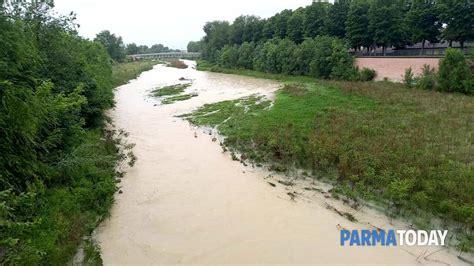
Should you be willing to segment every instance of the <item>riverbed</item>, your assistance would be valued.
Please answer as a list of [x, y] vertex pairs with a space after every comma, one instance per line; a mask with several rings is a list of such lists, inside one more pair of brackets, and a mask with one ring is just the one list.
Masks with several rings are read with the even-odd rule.
[[[153, 70], [143, 73], [138, 79], [118, 88], [115, 93], [116, 106], [110, 113], [116, 127], [129, 133], [128, 142], [136, 144], [134, 152], [138, 159], [134, 167], [129, 170], [120, 183], [122, 194], [117, 193], [111, 216], [98, 227], [95, 237], [100, 245], [105, 265], [128, 264], [140, 265], [201, 264], [216, 265], [227, 264], [407, 264], [458, 265], [462, 263], [451, 250], [434, 247], [343, 247], [339, 245], [341, 229], [403, 229], [408, 226], [401, 221], [394, 221], [373, 210], [365, 208], [356, 211], [321, 192], [327, 190], [326, 185], [309, 180], [296, 180], [292, 186], [284, 185], [287, 178], [232, 160], [230, 155], [224, 152], [215, 133], [199, 129], [176, 116], [191, 111], [204, 104], [239, 98], [259, 93], [272, 100], [274, 91], [282, 86], [276, 82], [239, 76], [195, 71], [194, 62], [186, 61], [191, 67], [183, 70], [157, 65]], [[199, 95], [191, 99], [163, 106], [159, 100], [149, 96], [153, 88], [191, 81], [179, 81], [180, 77], [193, 81], [187, 92]], [[334, 209], [350, 213], [360, 222], [352, 222], [338, 214]], [[308, 191], [308, 185], [316, 189]]]

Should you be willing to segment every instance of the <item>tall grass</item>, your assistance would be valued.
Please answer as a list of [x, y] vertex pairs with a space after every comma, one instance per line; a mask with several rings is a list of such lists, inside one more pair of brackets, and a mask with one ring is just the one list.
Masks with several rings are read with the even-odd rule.
[[156, 61], [142, 60], [144, 61], [138, 61], [123, 63], [115, 63], [112, 67], [113, 74], [112, 75], [112, 81], [114, 87], [119, 86], [125, 84], [130, 80], [137, 78], [142, 72], [147, 71], [152, 69], [154, 65], [158, 64], [160, 62]]
[[376, 82], [317, 81], [310, 78], [273, 75], [246, 70], [224, 70], [223, 72], [275, 79], [285, 82], [285, 87], [276, 93], [276, 100], [271, 108], [257, 100], [250, 98], [204, 106], [187, 117], [194, 124], [216, 126], [226, 138], [225, 143], [229, 148], [256, 162], [266, 162], [272, 164], [274, 169], [286, 171], [295, 167], [309, 170], [316, 178], [323, 177], [331, 179], [335, 185], [335, 192], [357, 201], [376, 201], [384, 205], [389, 214], [407, 214], [417, 217], [424, 213], [429, 213], [439, 218], [443, 224], [453, 226], [462, 235], [473, 241], [472, 234], [474, 222], [474, 149], [472, 136], [474, 132], [474, 98], [466, 95], [407, 89], [400, 83]]

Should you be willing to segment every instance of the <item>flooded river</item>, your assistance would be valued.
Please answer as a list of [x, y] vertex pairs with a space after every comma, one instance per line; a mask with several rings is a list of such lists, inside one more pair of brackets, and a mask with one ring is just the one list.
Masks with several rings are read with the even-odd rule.
[[[98, 228], [95, 238], [100, 244], [105, 265], [128, 264], [141, 265], [200, 264], [220, 265], [226, 264], [414, 264], [453, 265], [462, 263], [454, 254], [446, 250], [438, 252], [439, 248], [401, 247], [341, 247], [339, 243], [340, 229], [372, 229], [376, 227], [388, 229], [403, 229], [404, 224], [391, 221], [374, 211], [364, 209], [356, 211], [318, 192], [299, 189], [298, 185], [290, 188], [278, 183], [281, 177], [271, 176], [264, 170], [253, 168], [232, 160], [213, 139], [208, 133], [195, 128], [174, 115], [186, 113], [204, 104], [259, 93], [271, 98], [280, 85], [271, 81], [238, 76], [203, 72], [199, 72], [192, 68], [180, 70], [159, 65], [116, 91], [116, 108], [110, 112], [117, 128], [129, 131], [129, 142], [136, 144], [134, 151], [138, 158], [136, 165], [124, 177], [121, 184], [123, 194], [117, 194], [111, 217]], [[168, 105], [161, 105], [158, 99], [149, 97], [150, 90], [157, 87], [179, 83], [181, 77], [193, 80], [193, 85], [186, 90], [198, 93], [198, 97]], [[361, 222], [353, 223], [334, 212], [329, 206], [352, 213]], [[288, 195], [289, 191], [298, 195], [293, 201]], [[312, 184], [312, 186], [325, 189], [324, 184]], [[270, 180], [276, 187], [269, 185]]]

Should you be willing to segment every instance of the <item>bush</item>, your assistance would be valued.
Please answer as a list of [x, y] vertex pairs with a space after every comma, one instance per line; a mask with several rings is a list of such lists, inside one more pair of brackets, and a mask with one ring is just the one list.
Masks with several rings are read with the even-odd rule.
[[358, 72], [358, 80], [361, 81], [371, 81], [375, 79], [376, 75], [376, 71], [372, 69], [367, 68], [363, 68], [362, 70]]
[[445, 57], [440, 61], [439, 68], [439, 90], [447, 92], [459, 92], [469, 94], [473, 93], [474, 89], [471, 82], [472, 76], [469, 66], [468, 62], [465, 57], [463, 51], [458, 49], [447, 49]]
[[436, 77], [434, 68], [433, 68], [426, 64], [422, 67], [422, 73], [418, 78], [417, 87], [424, 90], [432, 90], [435, 88], [436, 84]]
[[403, 77], [403, 82], [407, 88], [411, 88], [414, 84], [415, 83], [415, 79], [414, 74], [411, 67], [410, 67], [405, 70], [405, 73]]

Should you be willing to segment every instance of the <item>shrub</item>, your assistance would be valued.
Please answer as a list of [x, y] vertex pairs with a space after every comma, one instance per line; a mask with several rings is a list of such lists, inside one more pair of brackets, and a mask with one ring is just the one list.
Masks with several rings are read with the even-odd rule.
[[358, 80], [361, 81], [371, 81], [375, 79], [376, 75], [376, 71], [372, 69], [366, 68], [364, 67], [358, 74]]
[[470, 81], [472, 75], [469, 68], [469, 65], [466, 59], [462, 50], [456, 49], [447, 49], [445, 57], [440, 61], [439, 68], [439, 90], [447, 92], [459, 92], [468, 94], [474, 92], [474, 88], [472, 88], [472, 82], [468, 82]]
[[435, 88], [436, 84], [435, 69], [426, 64], [422, 67], [422, 73], [418, 78], [417, 87], [424, 90], [432, 90]]
[[407, 88], [411, 88], [414, 84], [415, 83], [415, 79], [414, 74], [411, 67], [405, 69], [405, 73], [403, 77], [403, 82]]

